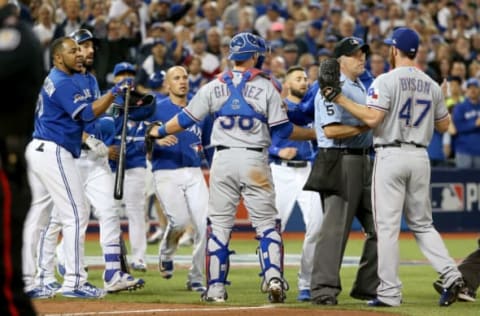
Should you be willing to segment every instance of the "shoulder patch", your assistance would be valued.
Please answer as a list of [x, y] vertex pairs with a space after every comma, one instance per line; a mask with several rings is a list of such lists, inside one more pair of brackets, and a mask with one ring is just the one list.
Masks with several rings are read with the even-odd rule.
[[19, 31], [13, 28], [5, 28], [0, 30], [0, 51], [12, 51], [17, 48], [20, 43], [21, 37], [21, 35]]

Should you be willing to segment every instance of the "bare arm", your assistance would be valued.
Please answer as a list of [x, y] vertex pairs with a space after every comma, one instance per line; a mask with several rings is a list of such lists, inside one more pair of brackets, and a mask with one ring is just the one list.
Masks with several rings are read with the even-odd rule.
[[312, 128], [304, 128], [293, 124], [293, 130], [289, 137], [289, 139], [294, 140], [315, 140], [316, 138], [316, 134], [314, 129]]
[[344, 108], [349, 112], [355, 117], [363, 122], [371, 128], [375, 128], [377, 126], [384, 120], [385, 112], [367, 107], [359, 104], [346, 97], [342, 93], [333, 101]]
[[341, 139], [355, 136], [369, 130], [371, 128], [370, 127], [366, 125], [358, 126], [354, 126], [338, 124], [331, 124], [329, 125], [323, 127], [323, 128], [326, 138]]
[[442, 133], [446, 132], [449, 128], [450, 122], [450, 115], [447, 115], [444, 119], [435, 122], [435, 128], [438, 132]]

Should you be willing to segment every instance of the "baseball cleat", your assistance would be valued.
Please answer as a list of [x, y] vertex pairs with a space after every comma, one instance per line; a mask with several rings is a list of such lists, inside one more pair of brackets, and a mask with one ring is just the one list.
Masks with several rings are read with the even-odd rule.
[[[459, 290], [458, 295], [457, 297], [459, 301], [468, 302], [475, 302], [476, 300], [476, 294], [467, 287], [465, 286]], [[442, 294], [443, 290], [442, 280], [436, 280], [433, 284], [433, 286], [437, 293]]]
[[112, 278], [108, 281], [104, 281], [104, 289], [109, 293], [113, 293], [127, 290], [131, 291], [142, 288], [144, 287], [145, 281], [140, 278], [135, 278], [128, 274], [121, 271], [117, 271]]
[[139, 260], [136, 262], [132, 262], [131, 264], [131, 268], [132, 270], [142, 272], [146, 272], [147, 270], [147, 265], [145, 264], [143, 260]]
[[53, 282], [52, 282], [46, 285], [45, 287], [50, 290], [56, 293], [56, 292], [60, 291], [60, 290], [62, 286], [59, 282], [55, 281]]
[[391, 307], [393, 306], [383, 302], [377, 298], [374, 299], [367, 302], [367, 305], [371, 307]]
[[311, 294], [309, 289], [302, 289], [304, 290], [300, 290], [298, 295], [297, 297], [297, 301], [303, 302], [307, 302], [311, 300]]
[[192, 282], [188, 281], [186, 284], [187, 290], [197, 292], [202, 292], [202, 293], [206, 291], [206, 287], [200, 282]]
[[273, 278], [269, 280], [267, 292], [268, 292], [268, 298], [271, 303], [283, 303], [286, 297], [284, 291], [283, 286], [283, 282], [278, 278]]
[[160, 261], [159, 266], [160, 273], [162, 277], [166, 279], [170, 279], [173, 275], [174, 267], [173, 261], [171, 260], [166, 260], [164, 261]]
[[447, 307], [454, 303], [457, 299], [460, 291], [464, 286], [464, 283], [462, 278], [457, 278], [452, 284], [449, 288], [443, 288], [440, 296], [439, 305], [445, 307]]
[[107, 292], [94, 286], [87, 282], [81, 286], [75, 289], [68, 291], [62, 291], [62, 295], [65, 297], [74, 298], [95, 299], [99, 299], [104, 297], [105, 295], [106, 297]]
[[26, 291], [26, 295], [30, 297], [32, 299], [49, 299], [54, 297], [56, 293], [52, 290], [48, 288], [46, 286], [44, 287], [37, 287], [27, 292]]

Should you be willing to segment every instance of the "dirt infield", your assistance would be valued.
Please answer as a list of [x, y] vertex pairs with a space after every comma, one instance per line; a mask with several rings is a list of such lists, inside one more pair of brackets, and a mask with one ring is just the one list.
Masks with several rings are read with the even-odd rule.
[[53, 301], [35, 301], [34, 304], [39, 314], [44, 316], [63, 315], [79, 316], [96, 315], [111, 315], [120, 316], [143, 315], [182, 316], [217, 316], [222, 315], [235, 316], [239, 315], [260, 316], [274, 315], [285, 316], [364, 316], [395, 315], [390, 313], [362, 311], [335, 310], [329, 309], [314, 309], [286, 308], [279, 305], [270, 305], [255, 307], [242, 307], [215, 305], [196, 305], [164, 304], [121, 303], [116, 302], [88, 301], [84, 300], [76, 301]]

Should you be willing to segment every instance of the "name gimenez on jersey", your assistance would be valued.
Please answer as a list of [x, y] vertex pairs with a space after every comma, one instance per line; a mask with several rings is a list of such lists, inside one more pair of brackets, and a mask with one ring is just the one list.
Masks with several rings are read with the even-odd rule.
[[[256, 100], [260, 100], [260, 96], [264, 89], [250, 84], [246, 84], [244, 88], [242, 89], [242, 93], [244, 97]], [[213, 88], [213, 92], [216, 98], [227, 97], [230, 95], [230, 92], [227, 86], [228, 85], [218, 85]]]
[[412, 91], [426, 94], [430, 94], [431, 82], [423, 80], [417, 78], [413, 78], [409, 77], [409, 78], [399, 78], [401, 90], [404, 91]]

